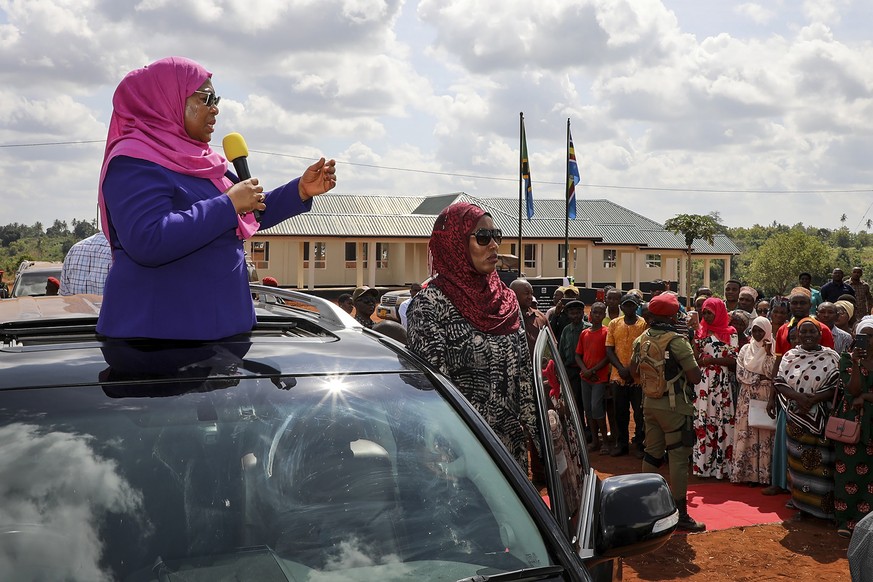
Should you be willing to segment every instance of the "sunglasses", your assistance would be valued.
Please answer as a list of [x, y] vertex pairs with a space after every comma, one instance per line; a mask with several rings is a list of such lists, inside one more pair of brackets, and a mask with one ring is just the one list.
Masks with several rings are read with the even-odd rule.
[[475, 238], [478, 245], [483, 247], [489, 245], [492, 239], [497, 245], [501, 244], [503, 238], [501, 229], [480, 229], [469, 236], [475, 237]]
[[216, 95], [215, 93], [209, 91], [195, 90], [194, 93], [202, 94], [206, 96], [204, 103], [206, 107], [210, 108], [219, 104], [221, 97]]

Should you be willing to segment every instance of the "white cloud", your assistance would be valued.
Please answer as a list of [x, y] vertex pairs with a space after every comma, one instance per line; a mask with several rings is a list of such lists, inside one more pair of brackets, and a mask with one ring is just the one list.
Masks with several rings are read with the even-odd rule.
[[737, 13], [747, 17], [756, 24], [764, 25], [773, 20], [776, 16], [776, 11], [759, 3], [750, 2], [741, 4], [735, 8]]
[[[644, 0], [544, 0], [536, 5], [496, 0], [199, 0], [190, 2], [91, 0], [0, 0], [0, 145], [103, 139], [109, 121], [111, 93], [125, 72], [172, 53], [192, 57], [211, 69], [223, 103], [217, 133], [241, 131], [254, 151], [251, 167], [268, 184], [277, 185], [323, 154], [345, 161], [452, 174], [428, 174], [340, 164], [340, 192], [419, 194], [464, 190], [478, 196], [517, 196], [518, 113], [524, 111], [536, 196], [561, 196], [566, 122], [570, 117], [584, 184], [688, 189], [675, 193], [583, 187], [582, 196], [608, 197], [661, 221], [703, 200], [730, 225], [772, 221], [772, 213], [759, 211], [761, 195], [740, 190], [832, 190], [868, 187], [873, 178], [863, 155], [873, 144], [873, 46], [864, 27], [871, 9], [846, 1], [729, 2], [718, 6], [718, 20], [705, 16], [696, 2]], [[102, 146], [97, 145], [5, 148], [0, 170], [21, 185], [5, 197], [0, 223], [92, 217]], [[819, 199], [799, 194], [781, 208], [786, 222], [817, 221], [820, 226], [838, 226], [841, 211], [863, 213], [868, 203], [862, 196], [843, 196], [838, 205], [821, 208]], [[701, 193], [709, 189], [738, 191], [731, 194]]]
[[54, 431], [44, 432], [34, 425], [11, 424], [0, 428], [0, 451], [4, 460], [0, 473], [0, 521], [6, 529], [18, 531], [4, 535], [4, 551], [0, 556], [0, 578], [5, 580], [22, 579], [65, 579], [77, 582], [110, 580], [110, 575], [100, 567], [104, 542], [97, 528], [103, 514], [109, 511], [126, 515], [126, 519], [136, 519], [142, 503], [141, 494], [133, 489], [118, 473], [115, 462], [96, 456], [86, 436]]

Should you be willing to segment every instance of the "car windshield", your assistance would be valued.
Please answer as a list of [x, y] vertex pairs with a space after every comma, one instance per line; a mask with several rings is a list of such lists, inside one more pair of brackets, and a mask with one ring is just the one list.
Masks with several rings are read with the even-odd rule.
[[0, 391], [0, 579], [91, 581], [102, 580], [448, 580], [555, 563], [538, 529], [505, 477], [462, 418], [422, 373], [212, 380], [188, 392], [164, 385], [81, 386]]
[[45, 295], [46, 291], [46, 285], [48, 277], [60, 278], [60, 269], [55, 270], [50, 270], [28, 271], [22, 273], [13, 292], [16, 297]]

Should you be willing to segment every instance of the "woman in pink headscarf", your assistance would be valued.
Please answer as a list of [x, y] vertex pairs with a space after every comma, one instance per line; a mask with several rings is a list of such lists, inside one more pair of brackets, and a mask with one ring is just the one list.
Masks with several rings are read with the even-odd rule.
[[736, 360], [738, 349], [738, 338], [735, 328], [730, 325], [730, 319], [724, 302], [720, 299], [712, 297], [704, 301], [701, 311], [701, 320], [693, 343], [694, 353], [701, 370], [702, 378], [697, 387], [694, 424], [697, 442], [693, 450], [693, 475], [723, 479], [729, 477], [734, 427], [734, 395]]
[[492, 217], [479, 207], [465, 203], [455, 203], [443, 210], [436, 220], [429, 246], [435, 278], [413, 299], [408, 310], [408, 347], [449, 377], [498, 435], [505, 446], [524, 469], [528, 469], [528, 447], [531, 440], [537, 444], [536, 416], [533, 387], [533, 366], [516, 296], [499, 278], [496, 269], [502, 234], [495, 226]]
[[102, 228], [112, 247], [113, 263], [106, 282], [97, 331], [108, 337], [210, 340], [250, 331], [255, 321], [242, 242], [259, 228], [252, 211], [261, 211], [260, 228], [267, 228], [311, 208], [311, 198], [335, 187], [335, 162], [322, 159], [308, 168], [303, 176], [265, 194], [257, 178], [240, 181], [228, 170], [226, 160], [209, 146], [220, 108], [211, 73], [192, 60], [170, 56], [127, 74], [116, 89], [99, 185], [99, 200]]

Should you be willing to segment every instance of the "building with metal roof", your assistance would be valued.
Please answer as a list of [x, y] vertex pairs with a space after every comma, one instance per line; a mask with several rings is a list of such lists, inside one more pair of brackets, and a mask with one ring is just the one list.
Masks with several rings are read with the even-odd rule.
[[[374, 287], [397, 287], [424, 280], [429, 275], [427, 246], [436, 216], [449, 204], [462, 201], [476, 204], [489, 212], [505, 236], [499, 252], [518, 256], [519, 199], [503, 198], [476, 198], [461, 192], [434, 196], [369, 196], [330, 194], [314, 197], [312, 210], [258, 233], [247, 242], [247, 249], [261, 274], [275, 277], [282, 285], [300, 288], [369, 286]], [[645, 284], [656, 279], [678, 282], [683, 290], [686, 272], [685, 238], [665, 230], [663, 225], [605, 199], [578, 199], [577, 218], [566, 222], [572, 261], [567, 270], [579, 286], [594, 287], [644, 288]], [[565, 204], [562, 199], [539, 199], [534, 201], [535, 217], [522, 220], [522, 272], [529, 277], [564, 276]], [[725, 280], [730, 277], [730, 257], [741, 252], [728, 237], [719, 233], [711, 244], [703, 240], [694, 240], [692, 258], [704, 260], [704, 286], [709, 286], [709, 261], [724, 261]]]

